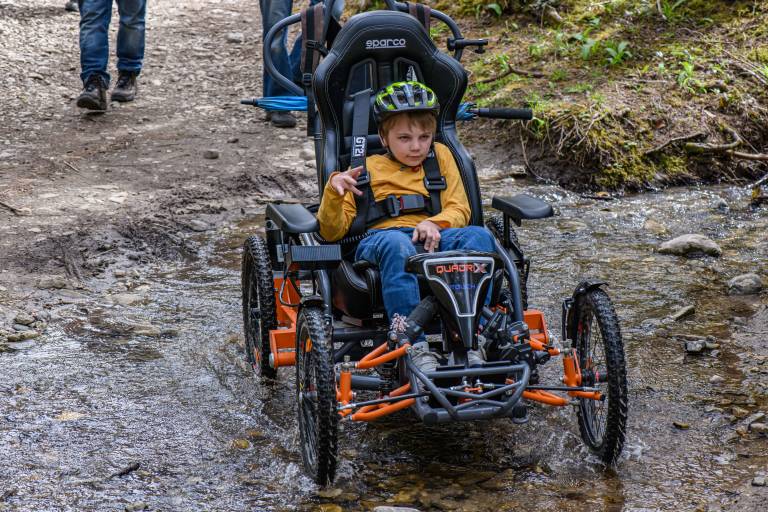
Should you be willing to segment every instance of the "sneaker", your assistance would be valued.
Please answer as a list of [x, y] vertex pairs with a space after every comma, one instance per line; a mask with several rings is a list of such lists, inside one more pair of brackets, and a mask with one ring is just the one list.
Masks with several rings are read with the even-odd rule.
[[430, 351], [428, 343], [425, 341], [415, 343], [412, 347], [413, 349], [411, 357], [414, 364], [421, 372], [432, 372], [436, 370], [439, 365], [437, 355]]
[[283, 111], [273, 111], [268, 113], [268, 119], [272, 124], [274, 126], [280, 128], [292, 128], [296, 126], [297, 121], [295, 116], [291, 112]]
[[134, 100], [138, 90], [137, 81], [138, 72], [133, 72], [119, 71], [118, 79], [111, 95], [111, 100], [119, 102], [129, 102]]
[[78, 12], [79, 10], [78, 2], [75, 0], [68, 0], [65, 4], [64, 9], [69, 12]]
[[97, 111], [107, 111], [106, 90], [107, 88], [104, 80], [99, 74], [92, 74], [85, 80], [83, 90], [79, 96], [76, 103], [78, 107], [84, 108]]

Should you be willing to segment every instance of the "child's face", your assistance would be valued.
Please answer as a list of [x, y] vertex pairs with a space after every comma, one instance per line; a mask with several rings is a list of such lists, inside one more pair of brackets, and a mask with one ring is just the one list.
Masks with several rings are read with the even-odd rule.
[[407, 116], [398, 116], [386, 137], [382, 137], [383, 144], [387, 147], [398, 161], [411, 167], [415, 167], [421, 164], [426, 158], [432, 142], [433, 135], [431, 131], [427, 131], [415, 124], [411, 123]]

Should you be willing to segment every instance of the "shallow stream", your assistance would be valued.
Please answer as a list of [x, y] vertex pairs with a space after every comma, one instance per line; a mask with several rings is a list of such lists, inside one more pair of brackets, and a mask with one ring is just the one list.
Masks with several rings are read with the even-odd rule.
[[[731, 406], [766, 411], [765, 396], [742, 386], [739, 343], [732, 335], [734, 317], [750, 316], [762, 299], [728, 297], [726, 280], [745, 272], [768, 274], [768, 213], [748, 208], [748, 192], [730, 188], [672, 190], [612, 200], [589, 199], [549, 186], [531, 186], [526, 190], [555, 204], [555, 218], [528, 222], [517, 233], [533, 262], [529, 287], [531, 306], [545, 311], [552, 331], [558, 331], [561, 299], [570, 294], [581, 278], [605, 279], [622, 323], [630, 380], [630, 416], [626, 448], [616, 470], [605, 470], [581, 447], [574, 409], [533, 408], [529, 424], [518, 426], [506, 421], [425, 428], [407, 414], [376, 424], [342, 424], [340, 469], [335, 488], [320, 492], [301, 472], [291, 370], [282, 370], [276, 387], [260, 386], [242, 360], [238, 247], [261, 221], [249, 218], [201, 241], [206, 248], [198, 260], [143, 269], [141, 274], [91, 283], [87, 289], [59, 294], [51, 309], [54, 319], [46, 336], [0, 356], [0, 477], [5, 489], [0, 495], [0, 510], [124, 510], [126, 506], [154, 510], [368, 510], [378, 504], [410, 506], [423, 510], [517, 510], [536, 507], [553, 510], [691, 510], [727, 494], [768, 463], [765, 439], [740, 443], [728, 418]], [[684, 233], [701, 233], [721, 244], [721, 258], [684, 259], [655, 252], [660, 242]], [[715, 336], [721, 348], [702, 355], [687, 355], [680, 335]], [[519, 192], [520, 186], [510, 178], [483, 182], [488, 195]], [[145, 301], [116, 307], [106, 293], [127, 291], [144, 295]], [[664, 319], [685, 305], [695, 305], [695, 314], [674, 323]], [[552, 361], [545, 376], [557, 379], [559, 361]], [[714, 386], [708, 381], [713, 374], [724, 376], [726, 382]]]

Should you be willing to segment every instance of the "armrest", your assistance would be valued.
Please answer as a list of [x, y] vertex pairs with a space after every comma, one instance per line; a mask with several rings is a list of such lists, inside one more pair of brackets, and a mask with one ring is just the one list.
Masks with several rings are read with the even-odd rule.
[[274, 222], [281, 231], [291, 234], [310, 233], [315, 232], [319, 230], [319, 224], [315, 216], [301, 204], [290, 203], [282, 203], [276, 204], [270, 203], [266, 209], [266, 217]]
[[492, 202], [492, 207], [500, 211], [506, 216], [512, 218], [517, 225], [520, 225], [522, 219], [537, 219], [551, 217], [554, 213], [552, 207], [549, 203], [525, 194], [520, 194], [510, 197], [493, 197]]

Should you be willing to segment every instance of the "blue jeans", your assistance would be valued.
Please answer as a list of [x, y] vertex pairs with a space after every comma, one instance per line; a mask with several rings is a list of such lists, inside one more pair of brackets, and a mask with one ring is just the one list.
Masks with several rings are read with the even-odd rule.
[[[291, 79], [295, 82], [300, 83], [301, 75], [301, 57], [302, 35], [297, 38], [289, 54], [287, 47], [288, 30], [283, 30], [282, 35], [274, 38], [268, 50], [271, 55], [273, 63], [280, 74]], [[269, 30], [280, 21], [291, 15], [293, 0], [260, 0], [260, 5], [263, 29], [262, 37], [265, 38]], [[290, 92], [278, 83], [265, 71], [267, 67], [263, 66], [263, 97], [280, 96], [294, 96]], [[339, 19], [344, 7], [344, 0], [336, 0], [333, 9], [333, 15], [335, 19]], [[311, 0], [310, 4], [315, 5], [323, 0]]]
[[[370, 230], [374, 233], [360, 241], [354, 259], [370, 261], [378, 266], [381, 279], [383, 300], [387, 315], [391, 319], [395, 313], [407, 317], [420, 301], [419, 287], [416, 275], [405, 272], [405, 264], [408, 257], [417, 253], [411, 239], [414, 228], [394, 228], [382, 230]], [[469, 226], [462, 228], [448, 228], [441, 231], [439, 250], [444, 251], [463, 249], [490, 252], [495, 252], [493, 235], [485, 228], [477, 226]]]
[[[85, 81], [91, 74], [99, 74], [108, 85], [111, 77], [107, 71], [109, 55], [109, 46], [108, 33], [112, 12], [113, 0], [78, 0], [80, 20], [81, 79]], [[117, 37], [117, 70], [136, 73], [141, 72], [145, 46], [145, 24], [146, 0], [115, 0], [118, 6], [119, 18], [119, 27]]]

